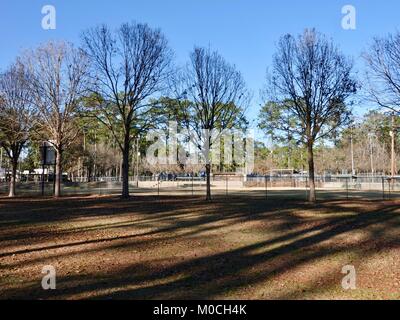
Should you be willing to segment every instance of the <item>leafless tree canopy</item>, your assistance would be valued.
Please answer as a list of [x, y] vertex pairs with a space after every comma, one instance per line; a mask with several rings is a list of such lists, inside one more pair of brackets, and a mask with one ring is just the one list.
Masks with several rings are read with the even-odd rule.
[[134, 136], [133, 132], [151, 124], [152, 120], [148, 115], [150, 107], [147, 100], [163, 89], [169, 75], [172, 53], [168, 46], [168, 42], [159, 29], [152, 29], [146, 24], [130, 23], [132, 24], [124, 24], [114, 33], [105, 25], [90, 29], [83, 34], [83, 41], [85, 50], [91, 61], [93, 81], [92, 92], [100, 98], [92, 110], [91, 114], [104, 124], [113, 134], [124, 155], [123, 176], [123, 197], [129, 196], [128, 184], [129, 156], [130, 145]]
[[39, 47], [35, 50], [26, 53], [26, 61], [30, 77], [30, 88], [32, 95], [32, 101], [36, 107], [40, 116], [37, 131], [41, 139], [51, 141], [57, 150], [62, 151], [70, 145], [76, 137], [78, 132], [75, 121], [80, 100], [87, 90], [87, 60], [85, 54], [80, 50], [65, 42], [50, 42]]
[[356, 92], [356, 83], [352, 75], [353, 62], [339, 52], [335, 46], [322, 35], [317, 33], [313, 30], [307, 30], [297, 39], [291, 35], [284, 36], [279, 42], [277, 53], [274, 57], [270, 91], [272, 99], [278, 102], [286, 102], [292, 112], [302, 123], [301, 129], [303, 134], [314, 140], [325, 135], [327, 131], [320, 131], [333, 124], [335, 127], [345, 124], [349, 121], [349, 115], [345, 103], [348, 97]]
[[393, 35], [391, 34], [384, 38], [375, 38], [368, 52], [363, 55], [368, 67], [366, 78], [368, 86], [368, 91], [373, 100], [380, 106], [382, 107], [391, 109], [396, 112], [400, 112], [400, 34], [399, 32]]
[[[180, 74], [179, 87], [182, 92], [177, 92], [180, 96], [186, 100], [187, 104], [179, 110], [183, 116], [180, 117], [187, 128], [196, 132], [197, 137], [201, 142], [203, 139], [204, 130], [212, 130], [217, 129], [221, 130], [234, 127], [242, 116], [248, 101], [249, 96], [244, 79], [239, 71], [232, 65], [225, 61], [223, 57], [217, 53], [204, 48], [195, 48], [190, 57], [190, 61], [184, 71]], [[213, 141], [210, 141], [210, 148]]]
[[124, 148], [124, 140], [119, 134], [119, 129], [123, 129], [126, 134], [130, 129], [141, 113], [147, 111], [146, 99], [163, 89], [165, 85], [165, 80], [169, 74], [172, 54], [168, 46], [168, 42], [159, 30], [153, 30], [145, 24], [132, 23], [123, 25], [114, 33], [105, 25], [88, 30], [83, 35], [85, 50], [92, 62], [93, 92], [100, 95], [103, 103], [96, 106], [97, 116], [115, 135], [120, 147]]

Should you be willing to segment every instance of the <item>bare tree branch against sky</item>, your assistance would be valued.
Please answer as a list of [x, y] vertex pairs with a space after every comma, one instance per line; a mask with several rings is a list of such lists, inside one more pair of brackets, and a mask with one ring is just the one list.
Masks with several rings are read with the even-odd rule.
[[[194, 44], [207, 47], [210, 45], [229, 61], [235, 64], [242, 71], [246, 82], [254, 97], [248, 112], [250, 119], [255, 120], [261, 102], [258, 98], [260, 84], [264, 81], [266, 67], [271, 64], [275, 44], [282, 34], [289, 33], [297, 34], [306, 28], [315, 28], [319, 31], [330, 36], [340, 47], [344, 54], [358, 58], [366, 47], [372, 37], [385, 34], [398, 28], [398, 15], [400, 3], [393, 0], [383, 1], [373, 0], [365, 1], [359, 0], [351, 1], [351, 5], [357, 9], [357, 30], [346, 30], [342, 29], [343, 6], [348, 3], [338, 0], [323, 1], [315, 0], [295, 1], [291, 0], [273, 1], [220, 0], [188, 1], [173, 0], [165, 1], [154, 0], [146, 1], [116, 0], [113, 7], [106, 1], [101, 2], [90, 0], [72, 4], [66, 1], [54, 0], [51, 4], [57, 9], [57, 26], [55, 30], [43, 30], [41, 24], [43, 15], [41, 11], [43, 6], [43, 1], [2, 1], [1, 10], [7, 13], [0, 21], [0, 34], [5, 44], [0, 53], [0, 69], [7, 66], [21, 49], [54, 39], [62, 39], [73, 42], [79, 42], [80, 33], [89, 27], [105, 22], [113, 28], [118, 27], [122, 21], [143, 21], [154, 27], [160, 27], [166, 34], [176, 54], [178, 63], [184, 63]], [[360, 105], [356, 114], [364, 114], [372, 105]], [[356, 69], [363, 70], [364, 64], [356, 59]]]

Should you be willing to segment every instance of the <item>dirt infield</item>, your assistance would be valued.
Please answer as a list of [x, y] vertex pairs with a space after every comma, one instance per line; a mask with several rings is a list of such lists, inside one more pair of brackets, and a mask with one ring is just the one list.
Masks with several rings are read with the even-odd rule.
[[[315, 206], [300, 201], [253, 199], [243, 196], [216, 199], [211, 203], [205, 203], [201, 197], [159, 197], [140, 196], [124, 201], [112, 196], [96, 197], [79, 197], [58, 200], [21, 198], [13, 200], [0, 197], [0, 299], [261, 299], [400, 299], [400, 202], [376, 200], [367, 201], [362, 199], [324, 201]], [[54, 266], [57, 273], [57, 290], [44, 291], [41, 286], [42, 268], [48, 265]], [[356, 289], [347, 291], [342, 288], [342, 268], [347, 265], [355, 266], [357, 274]]]

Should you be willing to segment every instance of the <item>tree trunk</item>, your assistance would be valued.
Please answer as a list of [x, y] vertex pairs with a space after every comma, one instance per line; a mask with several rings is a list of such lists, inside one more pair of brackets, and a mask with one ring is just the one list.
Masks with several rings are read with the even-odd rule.
[[17, 171], [18, 161], [12, 160], [12, 173], [10, 181], [9, 197], [15, 197], [16, 193], [16, 177]]
[[125, 199], [129, 198], [130, 194], [129, 193], [129, 158], [130, 142], [129, 135], [125, 136], [124, 146], [124, 150], [122, 151], [123, 155], [122, 168], [122, 198]]
[[122, 159], [120, 161], [119, 168], [119, 172], [118, 181], [121, 182], [122, 182], [123, 178], [123, 162], [124, 160], [122, 156]]
[[308, 156], [309, 174], [309, 181], [310, 189], [309, 198], [309, 202], [314, 203], [316, 202], [315, 178], [315, 168], [314, 163], [313, 142], [310, 138], [307, 143]]
[[207, 164], [206, 167], [206, 175], [207, 183], [206, 181], [207, 189], [206, 201], [210, 201], [212, 200], [211, 193], [211, 164]]
[[60, 147], [57, 151], [56, 149], [56, 165], [55, 180], [54, 197], [57, 198], [61, 197], [61, 193], [62, 167], [62, 152]]

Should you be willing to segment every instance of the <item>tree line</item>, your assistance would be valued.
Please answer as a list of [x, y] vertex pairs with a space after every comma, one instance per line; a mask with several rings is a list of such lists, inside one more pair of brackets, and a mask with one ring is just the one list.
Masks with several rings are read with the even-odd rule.
[[[195, 137], [197, 147], [203, 156], [207, 182], [207, 200], [211, 199], [210, 175], [214, 164], [209, 151], [215, 141], [203, 132], [239, 128], [245, 132], [250, 125], [245, 115], [252, 100], [243, 76], [236, 66], [210, 48], [194, 47], [185, 66], [175, 66], [174, 54], [165, 35], [160, 30], [141, 23], [123, 23], [118, 29], [112, 30], [106, 24], [84, 30], [78, 46], [63, 41], [46, 43], [22, 52], [9, 67], [0, 74], [0, 143], [11, 164], [10, 196], [15, 196], [17, 168], [24, 148], [30, 150], [25, 161], [37, 160], [39, 143], [47, 140], [56, 150], [55, 197], [61, 196], [62, 168], [85, 167], [121, 175], [123, 199], [129, 197], [129, 175], [140, 151], [146, 148], [146, 142], [142, 139], [150, 130], [162, 127], [172, 120]], [[374, 39], [369, 49], [363, 56], [367, 71], [362, 79], [356, 76], [353, 60], [347, 56], [326, 36], [313, 29], [308, 29], [299, 35], [283, 35], [278, 43], [263, 91], [264, 104], [259, 112], [258, 127], [276, 142], [275, 151], [281, 148], [283, 156], [288, 167], [305, 165], [310, 177], [310, 202], [316, 202], [314, 178], [316, 163], [319, 169], [325, 166], [318, 163], [321, 149], [344, 150], [348, 134], [356, 136], [352, 112], [354, 101], [362, 90], [368, 100], [397, 114], [400, 101], [400, 33]], [[385, 129], [381, 126], [382, 136], [368, 137], [368, 145], [384, 154]], [[256, 148], [258, 171], [265, 171], [262, 165], [267, 163], [266, 147], [259, 143]], [[372, 172], [379, 170], [371, 159]]]

